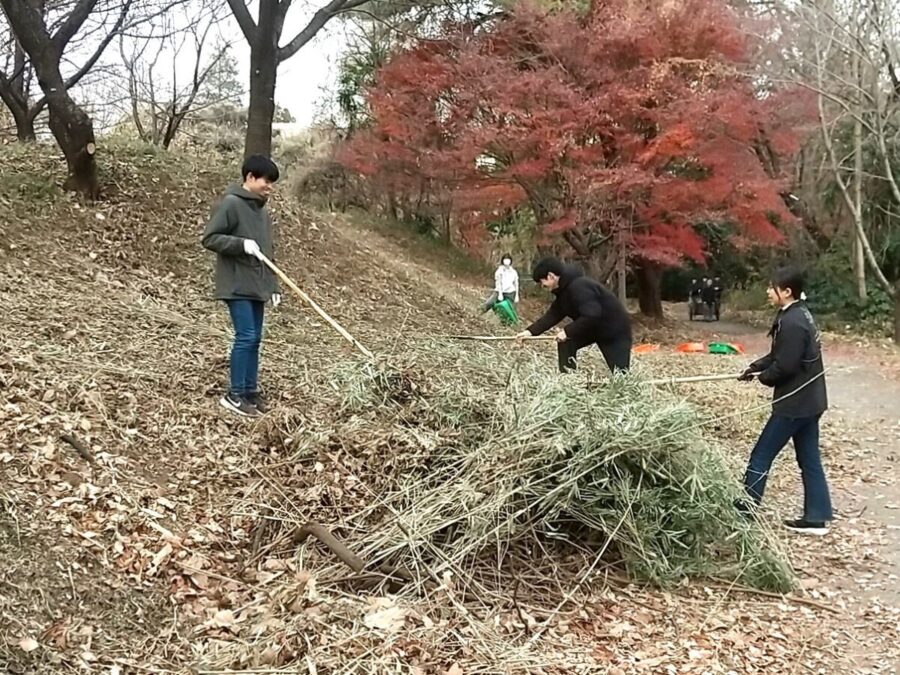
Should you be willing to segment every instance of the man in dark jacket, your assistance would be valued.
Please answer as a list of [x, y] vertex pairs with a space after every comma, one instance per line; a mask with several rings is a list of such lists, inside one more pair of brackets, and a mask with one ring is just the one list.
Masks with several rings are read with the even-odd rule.
[[775, 273], [768, 291], [769, 300], [780, 309], [769, 333], [772, 339], [770, 352], [750, 365], [740, 379], [748, 381], [755, 377], [763, 384], [774, 388], [773, 412], [751, 454], [744, 481], [748, 494], [757, 504], [761, 503], [772, 462], [789, 440], [793, 439], [804, 488], [804, 513], [801, 519], [785, 521], [786, 527], [798, 532], [821, 535], [827, 533], [827, 524], [833, 517], [829, 491], [821, 460], [819, 445], [819, 421], [828, 406], [819, 330], [802, 297], [804, 276], [796, 270], [785, 268]]
[[203, 234], [202, 245], [217, 254], [215, 277], [215, 297], [227, 303], [234, 330], [234, 341], [231, 354], [229, 391], [219, 402], [228, 410], [244, 417], [257, 417], [267, 410], [259, 392], [258, 381], [259, 351], [262, 335], [265, 302], [271, 300], [276, 308], [281, 300], [275, 275], [262, 261], [262, 255], [273, 260], [273, 236], [271, 219], [264, 207], [280, 174], [278, 168], [268, 157], [256, 155], [247, 158], [242, 167], [242, 184], [230, 186], [216, 208]]
[[555, 295], [555, 299], [546, 313], [518, 336], [522, 337], [540, 335], [553, 327], [567, 317], [573, 320], [556, 335], [560, 372], [575, 371], [577, 350], [597, 343], [610, 370], [627, 370], [630, 365], [632, 338], [630, 319], [626, 310], [615, 295], [601, 284], [583, 275], [580, 269], [572, 265], [566, 265], [553, 257], [540, 260], [533, 270], [533, 280]]

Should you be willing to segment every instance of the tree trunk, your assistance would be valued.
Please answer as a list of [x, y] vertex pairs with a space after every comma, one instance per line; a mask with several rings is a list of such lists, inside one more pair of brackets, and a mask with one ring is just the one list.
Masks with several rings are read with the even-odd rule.
[[617, 253], [616, 267], [617, 289], [617, 297], [624, 306], [627, 300], [627, 253], [623, 238], [620, 232], [617, 237]]
[[577, 260], [582, 265], [587, 276], [601, 283], [605, 284], [607, 280], [603, 277], [604, 271], [601, 262], [597, 256], [589, 256], [583, 257], [579, 256]]
[[87, 114], [68, 94], [58, 68], [54, 66], [52, 74], [42, 73], [38, 67], [39, 82], [46, 96], [49, 113], [49, 126], [66, 159], [68, 170], [68, 177], [64, 185], [65, 189], [77, 192], [91, 199], [98, 199], [100, 191], [95, 156], [96, 144], [92, 120]]
[[446, 204], [441, 207], [442, 235], [443, 242], [448, 246], [452, 246], [452, 217], [449, 205]]
[[17, 140], [20, 142], [31, 142], [36, 141], [36, 132], [34, 124], [34, 119], [28, 115], [21, 117], [14, 114], [13, 115], [16, 126]]
[[92, 120], [65, 92], [62, 97], [63, 101], [57, 104], [49, 102], [49, 125], [66, 159], [69, 175], [64, 185], [65, 189], [80, 193], [91, 199], [97, 199], [100, 193], [95, 154], [96, 144]]
[[[857, 104], [857, 113], [854, 117], [854, 128], [853, 132], [854, 144], [854, 198], [856, 209], [853, 215], [858, 221], [855, 225], [855, 230], [863, 229], [863, 212], [862, 197], [863, 175], [862, 136], [862, 123], [861, 119], [864, 113], [861, 99]], [[861, 240], [857, 234], [853, 241], [853, 267], [856, 283], [858, 299], [865, 302], [867, 298], [865, 257]], [[852, 58], [853, 75], [858, 84], [862, 86], [861, 68], [859, 53], [854, 51]], [[857, 97], [861, 96], [857, 92]]]
[[900, 280], [898, 280], [895, 285], [894, 294], [894, 333], [893, 337], [895, 344], [900, 345]]
[[268, 59], [258, 52], [267, 50], [258, 48], [251, 51], [251, 64], [250, 91], [247, 133], [245, 143], [245, 157], [256, 154], [270, 156], [272, 147], [272, 128], [275, 106], [274, 97], [275, 93], [277, 65], [274, 60], [275, 51], [271, 49], [272, 59]]
[[0, 98], [12, 116], [16, 127], [17, 139], [22, 142], [35, 141], [36, 137], [34, 125], [34, 116], [29, 109], [27, 96], [22, 86], [22, 75], [7, 81], [0, 72]]
[[275, 110], [275, 94], [278, 64], [278, 41], [280, 37], [283, 18], [278, 16], [280, 3], [273, 0], [262, 0], [259, 9], [259, 24], [255, 34], [255, 42], [251, 45], [250, 66], [250, 82], [248, 122], [245, 144], [245, 157], [256, 154], [270, 156], [272, 148], [272, 127]]
[[397, 223], [400, 218], [396, 196], [393, 190], [389, 189], [387, 192], [387, 206], [388, 214], [392, 222]]
[[26, 83], [26, 73], [28, 69], [26, 56], [20, 44], [15, 38], [15, 34], [10, 31], [10, 37], [14, 45], [13, 66], [13, 71], [11, 79], [0, 82], [0, 95], [13, 117], [17, 132], [17, 140], [21, 142], [27, 142], [36, 140], [33, 116], [29, 115], [28, 94]]
[[30, 142], [36, 140], [36, 135], [34, 123], [34, 119], [27, 107], [27, 102], [19, 98], [19, 93], [11, 88], [7, 88], [6, 82], [0, 82], [0, 99], [2, 99], [13, 118], [16, 128], [17, 140], [21, 142]]
[[24, 51], [28, 55], [49, 109], [49, 126], [66, 159], [69, 175], [65, 184], [65, 189], [74, 190], [92, 199], [99, 197], [99, 187], [95, 157], [95, 138], [92, 120], [82, 108], [78, 106], [68, 93], [67, 84], [61, 74], [60, 64], [64, 50], [68, 42], [90, 14], [97, 0], [82, 0], [73, 7], [71, 12], [52, 38], [49, 34], [42, 14], [29, 5], [13, 0], [0, 0], [0, 4]]
[[663, 312], [661, 294], [662, 268], [658, 265], [646, 261], [642, 261], [636, 265], [635, 270], [638, 283], [639, 305], [641, 313], [652, 318], [663, 319]]
[[855, 235], [853, 239], [852, 252], [853, 271], [856, 283], [857, 298], [863, 302], [867, 301], [866, 266], [865, 255], [863, 247], [859, 237]]

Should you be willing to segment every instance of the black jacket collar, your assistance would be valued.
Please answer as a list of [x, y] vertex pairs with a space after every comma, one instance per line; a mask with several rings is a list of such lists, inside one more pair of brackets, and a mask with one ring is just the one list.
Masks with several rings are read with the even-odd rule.
[[563, 267], [562, 274], [560, 275], [558, 287], [552, 292], [556, 295], [558, 295], [566, 289], [574, 280], [583, 276], [583, 273], [581, 269], [574, 265], [568, 264]]

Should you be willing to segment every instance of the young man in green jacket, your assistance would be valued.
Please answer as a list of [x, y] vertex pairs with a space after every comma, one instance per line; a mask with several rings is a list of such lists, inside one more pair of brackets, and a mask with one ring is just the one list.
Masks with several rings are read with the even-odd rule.
[[254, 155], [245, 160], [241, 169], [242, 183], [230, 186], [216, 208], [203, 234], [202, 245], [217, 254], [215, 273], [215, 298], [226, 302], [234, 328], [234, 337], [230, 365], [230, 389], [220, 401], [221, 405], [231, 412], [246, 417], [258, 417], [267, 410], [258, 388], [259, 349], [261, 344], [265, 303], [271, 300], [276, 308], [281, 298], [274, 273], [262, 261], [262, 256], [273, 259], [273, 241], [272, 222], [265, 205], [279, 176], [279, 169], [269, 157]]

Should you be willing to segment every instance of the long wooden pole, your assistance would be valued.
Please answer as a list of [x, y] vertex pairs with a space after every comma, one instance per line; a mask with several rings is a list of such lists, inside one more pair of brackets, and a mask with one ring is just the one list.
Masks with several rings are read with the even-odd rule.
[[352, 344], [365, 356], [370, 359], [374, 360], [374, 354], [370, 351], [357, 340], [300, 288], [281, 270], [270, 260], [264, 255], [260, 253], [258, 257], [265, 264], [295, 293], [310, 306], [330, 325], [343, 337]]
[[734, 373], [732, 374], [726, 374], [708, 375], [684, 377], [676, 377], [663, 379], [649, 380], [647, 384], [659, 385], [666, 384], [694, 383], [701, 382], [728, 380], [735, 380], [743, 373]]
[[548, 341], [557, 339], [552, 335], [544, 335], [519, 337], [514, 335], [510, 336], [488, 336], [466, 335], [451, 335], [449, 336], [445, 336], [451, 339], [470, 340], [483, 341], [504, 341], [527, 340], [544, 340]]

